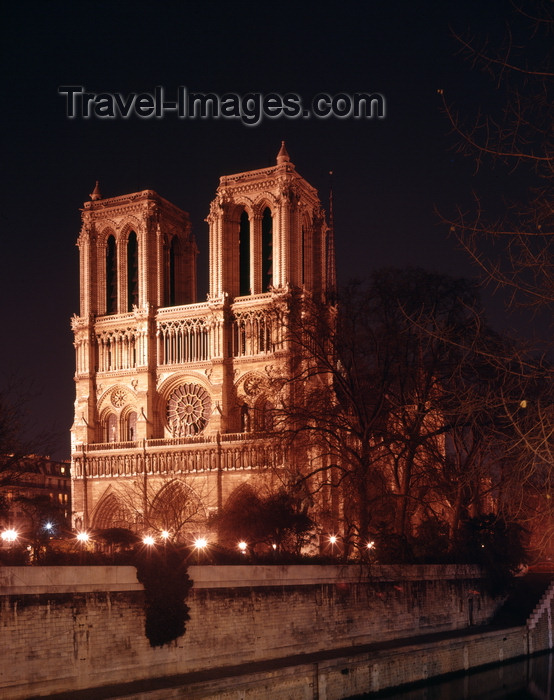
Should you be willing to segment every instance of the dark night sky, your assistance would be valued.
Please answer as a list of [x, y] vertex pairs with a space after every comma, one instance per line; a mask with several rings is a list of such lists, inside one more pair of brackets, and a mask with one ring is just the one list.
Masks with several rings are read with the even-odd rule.
[[[3, 10], [2, 185], [0, 283], [3, 315], [0, 366], [3, 379], [14, 377], [24, 395], [30, 391], [29, 420], [34, 429], [51, 429], [56, 435], [52, 456], [68, 458], [74, 394], [74, 359], [69, 317], [78, 312], [78, 254], [75, 245], [80, 226], [79, 209], [99, 179], [104, 197], [151, 188], [190, 213], [201, 254], [199, 261], [200, 278], [206, 280], [208, 226], [204, 222], [220, 176], [273, 164], [282, 138], [298, 171], [328, 199], [329, 169], [333, 174], [338, 272], [342, 282], [383, 266], [415, 265], [467, 277], [475, 273], [435, 213], [435, 206], [448, 213], [467, 202], [474, 183], [471, 163], [455, 153], [437, 90], [469, 112], [491, 99], [491, 84], [460, 57], [450, 28], [494, 38], [503, 32], [509, 2], [369, 2], [296, 3], [200, 2], [19, 2]], [[239, 121], [159, 119], [67, 119], [65, 98], [57, 93], [59, 85], [83, 85], [89, 92], [150, 92], [160, 84], [170, 96], [180, 84], [192, 91], [222, 93], [298, 93], [306, 102], [317, 93], [381, 92], [387, 102], [385, 120], [324, 119], [266, 119], [252, 128]]]

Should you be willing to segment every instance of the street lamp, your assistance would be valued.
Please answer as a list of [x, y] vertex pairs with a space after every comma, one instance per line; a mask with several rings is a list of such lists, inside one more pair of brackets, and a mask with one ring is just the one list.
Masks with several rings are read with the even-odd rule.
[[198, 537], [194, 542], [194, 546], [197, 551], [197, 560], [199, 563], [200, 557], [200, 552], [204, 552], [206, 548], [208, 543], [206, 538], [202, 537]]
[[332, 534], [327, 537], [328, 545], [326, 549], [332, 556], [336, 556], [340, 554], [341, 550], [340, 543], [340, 539], [338, 535]]
[[153, 546], [155, 543], [154, 537], [150, 535], [148, 535], [143, 537], [143, 543], [148, 546]]
[[1, 534], [2, 541], [8, 544], [8, 551], [11, 556], [15, 551], [14, 545], [20, 534], [15, 530], [10, 528], [3, 531]]
[[238, 547], [242, 554], [246, 554], [247, 552], [248, 545], [247, 544], [245, 541], [242, 541], [238, 543]]
[[82, 532], [77, 533], [76, 539], [80, 542], [81, 546], [81, 550], [79, 555], [80, 563], [83, 564], [84, 560], [84, 553], [86, 549], [88, 543], [90, 539], [89, 533], [85, 531], [80, 531]]
[[366, 547], [366, 553], [367, 561], [373, 561], [375, 558], [375, 541], [371, 540], [367, 542]]
[[18, 538], [18, 534], [15, 530], [11, 529], [7, 529], [9, 530], [4, 530], [1, 534], [1, 538], [6, 542], [13, 543]]

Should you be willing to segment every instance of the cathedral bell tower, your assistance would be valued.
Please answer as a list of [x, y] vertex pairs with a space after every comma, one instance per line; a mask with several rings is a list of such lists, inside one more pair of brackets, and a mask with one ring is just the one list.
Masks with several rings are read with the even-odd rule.
[[[73, 436], [73, 443], [122, 442], [152, 437], [152, 400], [154, 395], [156, 355], [155, 334], [152, 330], [156, 308], [195, 302], [196, 293], [196, 246], [192, 236], [188, 215], [149, 189], [125, 196], [103, 199], [97, 182], [96, 186], [82, 210], [82, 227], [77, 243], [80, 254], [80, 314], [71, 321], [75, 335], [77, 395]], [[105, 422], [97, 399], [114, 384], [110, 402], [115, 409], [129, 401], [117, 379], [129, 380], [133, 391], [133, 400], [124, 417], [115, 410]]]
[[232, 299], [256, 295], [288, 287], [303, 288], [314, 294], [324, 294], [329, 284], [327, 267], [326, 238], [328, 231], [316, 190], [298, 174], [282, 141], [275, 166], [222, 177], [207, 220], [210, 226], [210, 298], [217, 298], [226, 293]]
[[207, 220], [209, 224], [209, 301], [227, 319], [222, 328], [221, 346], [226, 349], [216, 370], [222, 386], [221, 404], [229, 431], [262, 428], [264, 423], [263, 412], [264, 397], [252, 388], [263, 386], [269, 366], [282, 363], [287, 351], [283, 342], [283, 329], [276, 324], [275, 305], [286, 303], [287, 295], [296, 290], [324, 299], [334, 281], [334, 254], [329, 265], [328, 244], [332, 237], [316, 190], [298, 174], [283, 141], [274, 166], [221, 177]]

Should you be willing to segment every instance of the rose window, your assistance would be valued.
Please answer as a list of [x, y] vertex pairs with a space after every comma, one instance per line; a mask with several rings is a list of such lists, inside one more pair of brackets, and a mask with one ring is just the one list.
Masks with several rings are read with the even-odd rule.
[[111, 401], [113, 406], [117, 408], [121, 408], [124, 404], [126, 400], [126, 391], [120, 388], [115, 388], [111, 395]]
[[263, 381], [261, 377], [256, 375], [250, 375], [245, 379], [244, 384], [244, 390], [247, 395], [253, 396], [261, 392]]
[[195, 435], [202, 432], [208, 421], [211, 411], [211, 398], [207, 391], [202, 387], [196, 384], [183, 384], [173, 391], [167, 403], [167, 419], [170, 431], [174, 437], [183, 437]]

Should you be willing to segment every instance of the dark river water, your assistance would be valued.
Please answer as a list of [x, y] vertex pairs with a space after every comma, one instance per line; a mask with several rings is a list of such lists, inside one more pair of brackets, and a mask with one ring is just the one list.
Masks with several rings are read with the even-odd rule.
[[378, 698], [386, 698], [394, 700], [525, 700], [554, 700], [553, 654], [549, 653], [514, 662], [506, 663], [484, 671], [470, 673], [442, 682], [433, 682], [401, 692], [391, 692], [356, 697]]

